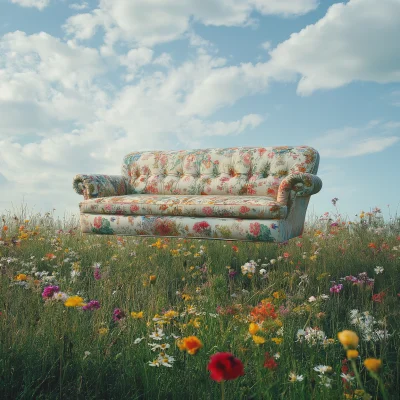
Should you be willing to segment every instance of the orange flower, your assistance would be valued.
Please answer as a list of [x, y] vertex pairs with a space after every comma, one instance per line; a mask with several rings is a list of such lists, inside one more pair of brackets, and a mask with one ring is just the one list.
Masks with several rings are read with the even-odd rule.
[[357, 347], [359, 342], [359, 338], [357, 334], [354, 332], [349, 330], [345, 330], [343, 331], [338, 333], [338, 338], [341, 343], [345, 348], [352, 347]]
[[2, 230], [3, 228], [3, 231], [7, 232], [6, 231], [8, 230], [8, 226], [3, 226]]
[[352, 359], [357, 358], [359, 354], [357, 350], [347, 350], [347, 357], [348, 359]]
[[150, 275], [149, 280], [151, 284], [155, 284], [157, 278], [156, 275]]
[[232, 246], [232, 250], [235, 252], [239, 252], [237, 251], [239, 250], [237, 246]]
[[372, 358], [368, 358], [364, 360], [364, 365], [369, 371], [374, 372], [378, 372], [382, 365], [382, 361], [379, 359]]
[[196, 354], [199, 349], [203, 347], [203, 345], [201, 341], [195, 336], [188, 336], [190, 337], [186, 337], [176, 343], [181, 351], [182, 351], [186, 350], [188, 354], [192, 355]]
[[270, 303], [262, 303], [253, 308], [251, 312], [251, 316], [252, 316], [254, 321], [257, 322], [261, 322], [267, 319], [267, 318], [276, 319], [277, 317], [274, 306]]
[[22, 273], [18, 275], [15, 278], [15, 280], [20, 281], [26, 281], [27, 279], [27, 275]]
[[372, 242], [368, 244], [369, 249], [370, 248], [372, 248], [376, 249], [376, 244]]

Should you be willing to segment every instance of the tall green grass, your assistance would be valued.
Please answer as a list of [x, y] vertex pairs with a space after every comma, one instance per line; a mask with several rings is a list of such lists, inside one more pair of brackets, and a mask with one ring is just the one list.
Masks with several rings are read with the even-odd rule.
[[[397, 217], [390, 222], [382, 222], [374, 212], [350, 224], [343, 220], [309, 222], [302, 237], [293, 239], [286, 245], [260, 243], [81, 235], [76, 218], [57, 220], [50, 212], [45, 215], [30, 213], [23, 207], [19, 214], [9, 213], [2, 217], [0, 251], [0, 399], [221, 399], [221, 384], [213, 381], [207, 368], [210, 356], [218, 352], [231, 352], [244, 363], [245, 376], [225, 383], [226, 399], [327, 399], [366, 398], [366, 392], [374, 399], [383, 398], [377, 383], [363, 365], [363, 360], [370, 357], [382, 359], [382, 368], [379, 373], [387, 398], [397, 399], [400, 391], [400, 328], [399, 299], [400, 234]], [[341, 374], [352, 365], [345, 362], [346, 353], [336, 336], [344, 329], [354, 330], [360, 338], [356, 362], [365, 394], [355, 379], [345, 387]], [[176, 358], [171, 367], [148, 365], [158, 354], [147, 344], [157, 342], [148, 336], [156, 330], [156, 319], [172, 309], [179, 314], [159, 326], [165, 335], [161, 343], [170, 344], [165, 353]], [[79, 295], [84, 301], [99, 300], [101, 308], [85, 312], [79, 307], [66, 307], [62, 301], [42, 299], [43, 288], [54, 284], [69, 296]], [[256, 335], [266, 339], [264, 344], [256, 344], [249, 332], [251, 312], [262, 300], [275, 308], [277, 319], [267, 318]], [[387, 331], [368, 339], [366, 329], [351, 323], [350, 310], [369, 313], [376, 321], [372, 331]], [[174, 336], [186, 337], [197, 336], [204, 345], [194, 356], [179, 350]], [[309, 327], [324, 331], [325, 342], [312, 344], [298, 338], [298, 331]], [[347, 276], [356, 276], [364, 272], [374, 280], [373, 288], [341, 279]], [[251, 259], [258, 263], [254, 274], [243, 274], [241, 267]], [[278, 366], [274, 369], [264, 368], [265, 352], [273, 356]], [[319, 364], [332, 367], [322, 378], [315, 369]], [[113, 321], [113, 311], [118, 308], [127, 316], [118, 321]], [[340, 283], [344, 285], [340, 293], [330, 293], [330, 287]], [[288, 379], [291, 372], [304, 378], [293, 382]], [[134, 319], [130, 312], [142, 312], [144, 318]], [[94, 277], [94, 267], [99, 264], [100, 280]], [[373, 269], [382, 266], [384, 271], [378, 274]], [[266, 270], [265, 276], [259, 273], [261, 267]], [[150, 275], [157, 277], [151, 284]]]

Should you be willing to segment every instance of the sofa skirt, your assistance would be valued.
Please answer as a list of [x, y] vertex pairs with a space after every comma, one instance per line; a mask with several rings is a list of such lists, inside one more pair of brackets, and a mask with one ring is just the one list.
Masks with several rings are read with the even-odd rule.
[[204, 239], [238, 240], [264, 242], [283, 242], [302, 233], [303, 226], [301, 222], [295, 226], [286, 220], [218, 218], [208, 217], [204, 218], [173, 216], [156, 216], [152, 215], [138, 216], [112, 215], [81, 213], [80, 220], [82, 233], [93, 234], [118, 235], [141, 236], [170, 237], [176, 237]]

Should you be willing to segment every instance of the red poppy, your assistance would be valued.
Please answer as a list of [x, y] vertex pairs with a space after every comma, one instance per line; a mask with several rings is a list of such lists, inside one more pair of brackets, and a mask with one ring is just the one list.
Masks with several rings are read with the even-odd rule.
[[264, 367], [271, 370], [275, 369], [279, 366], [278, 365], [275, 360], [274, 357], [270, 356], [270, 355], [267, 351], [265, 354]]
[[238, 252], [239, 248], [236, 246], [232, 246], [232, 248], [234, 252]]
[[244, 375], [244, 368], [242, 363], [239, 359], [234, 357], [231, 353], [225, 352], [220, 352], [215, 354], [210, 357], [210, 361], [208, 365], [208, 369], [211, 373], [210, 378], [218, 382], [228, 380], [232, 380]]

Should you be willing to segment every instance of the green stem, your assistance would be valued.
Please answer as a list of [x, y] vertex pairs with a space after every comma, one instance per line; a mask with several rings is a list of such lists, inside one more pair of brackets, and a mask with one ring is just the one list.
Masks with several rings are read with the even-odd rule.
[[361, 381], [360, 375], [359, 375], [357, 367], [355, 362], [354, 359], [351, 359], [352, 368], [356, 376], [357, 381], [361, 389], [364, 390], [364, 388]]
[[225, 400], [225, 387], [224, 383], [225, 383], [223, 379], [221, 382], [221, 392], [222, 396], [221, 399], [224, 400]]
[[388, 400], [388, 399], [383, 382], [378, 375], [371, 371], [370, 372], [371, 376], [378, 381], [380, 390], [382, 395], [384, 399], [384, 400]]

